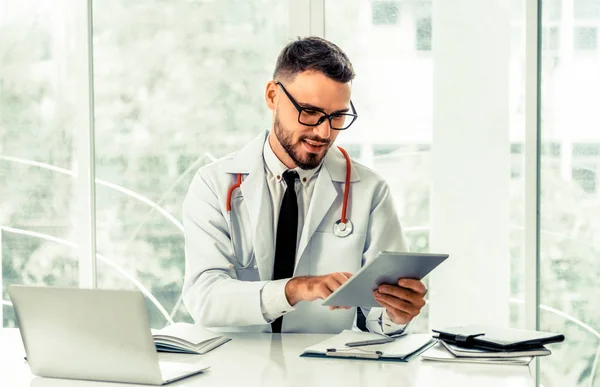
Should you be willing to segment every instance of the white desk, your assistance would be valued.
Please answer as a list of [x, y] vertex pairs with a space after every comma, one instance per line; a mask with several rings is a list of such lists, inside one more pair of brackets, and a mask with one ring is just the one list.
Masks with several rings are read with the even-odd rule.
[[[262, 386], [334, 387], [338, 386], [353, 387], [375, 386], [414, 387], [448, 386], [517, 387], [532, 387], [534, 383], [528, 366], [505, 366], [470, 364], [454, 364], [423, 361], [415, 359], [409, 363], [380, 362], [364, 360], [302, 358], [298, 355], [308, 346], [325, 339], [329, 335], [287, 335], [251, 334], [230, 334], [233, 340], [204, 356], [190, 355], [161, 354], [161, 358], [176, 358], [191, 362], [200, 359], [212, 366], [207, 372], [168, 385], [172, 387]], [[135, 385], [64, 380], [34, 377], [23, 359], [24, 352], [18, 331], [14, 329], [0, 330], [0, 387], [131, 387]]]

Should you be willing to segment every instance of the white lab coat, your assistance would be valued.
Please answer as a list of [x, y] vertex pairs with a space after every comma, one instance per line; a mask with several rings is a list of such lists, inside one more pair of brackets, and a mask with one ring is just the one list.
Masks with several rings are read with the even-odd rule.
[[[262, 313], [260, 292], [266, 282], [272, 279], [275, 247], [272, 206], [266, 181], [262, 152], [267, 133], [262, 134], [240, 150], [200, 169], [194, 177], [183, 205], [186, 260], [183, 298], [188, 311], [197, 323], [212, 328], [227, 327], [227, 330], [272, 332]], [[363, 264], [382, 250], [407, 251], [407, 243], [395, 209], [388, 185], [379, 175], [352, 160], [351, 187], [348, 204], [347, 216], [354, 224], [354, 232], [343, 239], [333, 235], [333, 224], [340, 218], [346, 169], [345, 158], [334, 145], [327, 154], [317, 178], [298, 247], [294, 276], [315, 276], [338, 272], [356, 273]], [[314, 302], [299, 302], [283, 319], [282, 332], [325, 333], [338, 333], [344, 329], [352, 329], [356, 316], [356, 309], [331, 311], [319, 300]], [[240, 188], [235, 190], [232, 196], [231, 223], [226, 212], [227, 191], [236, 181], [238, 173], [245, 176]], [[232, 227], [234, 231], [233, 248], [231, 241]], [[369, 310], [364, 309], [365, 317]]]

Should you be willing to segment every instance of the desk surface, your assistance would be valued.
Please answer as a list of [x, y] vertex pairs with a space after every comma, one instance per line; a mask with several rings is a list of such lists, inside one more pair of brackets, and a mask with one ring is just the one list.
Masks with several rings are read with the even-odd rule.
[[[179, 359], [187, 362], [204, 361], [212, 367], [206, 372], [168, 385], [173, 387], [216, 386], [290, 386], [307, 387], [332, 386], [422, 387], [441, 386], [530, 387], [534, 385], [529, 367], [470, 364], [456, 364], [432, 362], [415, 359], [409, 363], [395, 363], [364, 360], [303, 358], [298, 356], [307, 347], [325, 339], [331, 335], [297, 334], [280, 335], [260, 334], [236, 334], [229, 335], [233, 340], [205, 355], [182, 355], [161, 353], [161, 359]], [[13, 387], [131, 387], [135, 385], [127, 384], [88, 382], [34, 377], [23, 359], [24, 351], [18, 331], [14, 329], [0, 329], [0, 386]]]

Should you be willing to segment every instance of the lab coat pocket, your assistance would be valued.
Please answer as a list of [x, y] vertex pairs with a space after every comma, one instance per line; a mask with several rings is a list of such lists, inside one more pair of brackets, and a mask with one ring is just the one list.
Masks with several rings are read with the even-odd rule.
[[335, 272], [345, 272], [356, 273], [361, 266], [366, 234], [353, 233], [344, 238], [341, 238], [330, 232], [315, 232], [311, 240], [310, 267], [310, 275], [323, 275]]

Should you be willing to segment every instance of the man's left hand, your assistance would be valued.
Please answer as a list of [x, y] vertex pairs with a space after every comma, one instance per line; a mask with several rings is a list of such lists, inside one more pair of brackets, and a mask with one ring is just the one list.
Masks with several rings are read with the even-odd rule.
[[421, 281], [413, 279], [400, 279], [396, 285], [390, 285], [388, 284], [380, 285], [378, 289], [374, 291], [375, 298], [380, 305], [386, 309], [389, 316], [392, 321], [397, 324], [405, 324], [409, 322], [420, 313], [421, 308], [426, 304], [424, 298], [428, 290]]

